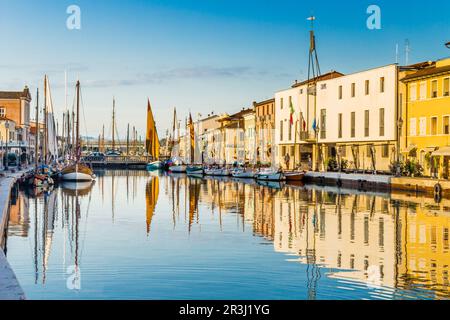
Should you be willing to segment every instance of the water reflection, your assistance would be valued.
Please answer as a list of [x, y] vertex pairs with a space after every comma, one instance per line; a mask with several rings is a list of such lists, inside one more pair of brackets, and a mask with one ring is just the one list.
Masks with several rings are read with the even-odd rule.
[[[145, 214], [138, 211], [149, 241], [158, 242], [162, 230], [165, 234], [176, 233], [197, 236], [216, 223], [216, 248], [227, 248], [222, 236], [228, 232], [252, 233], [253, 237], [273, 246], [273, 252], [285, 255], [288, 263], [306, 267], [296, 272], [304, 272], [303, 283], [297, 283], [297, 289], [305, 292], [304, 299], [317, 299], [328, 281], [333, 281], [332, 298], [356, 298], [359, 291], [369, 292], [368, 298], [390, 299], [397, 298], [421, 298], [446, 299], [450, 297], [449, 276], [450, 255], [449, 251], [450, 201], [445, 200], [436, 205], [432, 199], [410, 197], [403, 195], [369, 194], [334, 188], [299, 185], [295, 186], [266, 183], [260, 184], [253, 181], [240, 181], [229, 178], [212, 179], [190, 178], [183, 175], [151, 175], [145, 172], [121, 171], [98, 172], [98, 184], [79, 185], [67, 184], [48, 194], [30, 195], [22, 191], [11, 208], [11, 216], [8, 233], [10, 253], [16, 237], [33, 239], [34, 282], [45, 284], [53, 250], [55, 227], [63, 248], [63, 264], [69, 287], [80, 290], [83, 251], [85, 246], [95, 247], [93, 243], [86, 243], [86, 232], [101, 232], [102, 227], [89, 221], [91, 203], [100, 201], [102, 210], [109, 206], [111, 210], [111, 224], [120, 229], [126, 221], [123, 217], [139, 207], [138, 201], [145, 193]], [[133, 253], [133, 241], [128, 240], [129, 252], [123, 253], [131, 256], [129, 264], [139, 261], [139, 252]], [[185, 238], [173, 236], [173, 240], [181, 245]], [[255, 264], [253, 272], [257, 273], [261, 266]], [[96, 254], [102, 255], [102, 248], [96, 248]], [[141, 192], [143, 185], [146, 193]], [[192, 298], [198, 297], [192, 292]]]

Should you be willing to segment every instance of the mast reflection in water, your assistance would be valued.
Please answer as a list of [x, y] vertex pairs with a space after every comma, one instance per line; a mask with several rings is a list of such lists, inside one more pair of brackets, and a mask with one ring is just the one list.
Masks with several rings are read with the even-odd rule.
[[432, 199], [382, 194], [368, 194], [325, 187], [308, 186], [260, 185], [253, 181], [235, 181], [229, 178], [215, 179], [188, 178], [184, 175], [158, 176], [139, 171], [97, 171], [98, 180], [95, 184], [77, 185], [65, 184], [49, 193], [30, 194], [22, 190], [11, 208], [7, 247], [8, 259], [28, 297], [32, 299], [446, 299], [450, 298], [449, 277], [450, 256], [449, 251], [450, 201], [445, 199], [438, 205]]

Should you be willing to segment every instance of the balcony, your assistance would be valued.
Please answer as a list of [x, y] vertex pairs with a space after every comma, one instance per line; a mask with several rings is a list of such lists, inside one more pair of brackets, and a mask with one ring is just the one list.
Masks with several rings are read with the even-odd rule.
[[300, 139], [301, 141], [310, 142], [316, 142], [316, 137], [314, 132], [313, 132], [304, 131], [300, 132]]

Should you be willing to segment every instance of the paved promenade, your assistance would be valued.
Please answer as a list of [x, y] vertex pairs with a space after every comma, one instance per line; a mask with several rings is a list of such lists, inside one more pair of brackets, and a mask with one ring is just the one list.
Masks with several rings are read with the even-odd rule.
[[21, 171], [13, 173], [11, 172], [0, 172], [5, 175], [0, 178], [0, 300], [25, 300], [25, 295], [19, 283], [4, 254], [5, 234], [8, 222], [9, 214], [8, 214], [11, 190], [17, 179], [31, 169], [27, 168]]

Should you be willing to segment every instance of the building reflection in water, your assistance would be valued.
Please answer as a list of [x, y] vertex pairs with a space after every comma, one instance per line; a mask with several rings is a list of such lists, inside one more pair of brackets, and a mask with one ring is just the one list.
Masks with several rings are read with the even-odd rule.
[[[245, 225], [252, 225], [254, 234], [272, 242], [275, 251], [297, 257], [289, 260], [307, 265], [307, 277], [308, 299], [315, 299], [318, 283], [323, 276], [338, 279], [344, 288], [358, 285], [375, 289], [380, 287], [413, 289], [426, 295], [427, 289], [435, 293], [431, 298], [450, 298], [450, 290], [448, 273], [450, 269], [449, 239], [450, 217], [450, 201], [444, 200], [439, 206], [431, 199], [382, 194], [372, 194], [341, 190], [334, 188], [310, 186], [303, 187], [287, 186], [281, 189], [262, 186], [254, 182], [242, 183], [229, 178], [215, 179], [196, 179], [183, 176], [165, 177], [171, 184], [171, 197], [177, 213], [180, 198], [188, 193], [189, 229], [200, 221], [195, 217], [204, 213], [219, 214], [219, 223], [222, 224], [222, 215], [237, 214], [237, 226], [245, 230]], [[395, 298], [394, 289], [390, 295], [384, 289], [380, 297]]]
[[[146, 202], [145, 223], [147, 234], [151, 234], [152, 226], [158, 216], [157, 204], [162, 195], [170, 201], [169, 212], [174, 229], [186, 226], [186, 233], [201, 232], [202, 218], [211, 218], [218, 223], [217, 233], [234, 226], [229, 221], [235, 218], [237, 230], [244, 232], [251, 231], [255, 237], [260, 237], [273, 245], [275, 251], [286, 254], [289, 263], [301, 263], [307, 265], [306, 284], [309, 299], [315, 299], [320, 280], [325, 277], [337, 279], [343, 288], [357, 286], [375, 288], [391, 288], [412, 289], [424, 294], [431, 292], [431, 298], [450, 298], [449, 276], [450, 254], [449, 249], [450, 201], [445, 199], [437, 205], [433, 199], [413, 197], [402, 195], [370, 194], [325, 187], [260, 185], [253, 181], [243, 183], [230, 178], [214, 179], [200, 179], [177, 175], [148, 176], [146, 172], [108, 172], [98, 173], [97, 186], [103, 200], [105, 192], [112, 192], [112, 215], [114, 221], [116, 178], [126, 182], [127, 200], [142, 196], [137, 179], [146, 178], [145, 197]], [[60, 192], [30, 196], [20, 192], [12, 206], [8, 235], [32, 238], [36, 282], [45, 282], [48, 263], [53, 243], [52, 237], [55, 224], [60, 224], [64, 231], [64, 266], [78, 268], [81, 264], [85, 227], [80, 229], [80, 220], [87, 224], [92, 184], [79, 189], [65, 184]], [[396, 291], [383, 290], [383, 298], [395, 298]]]

